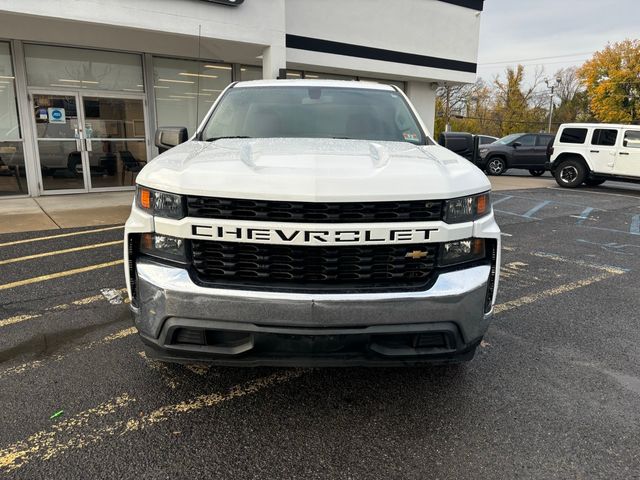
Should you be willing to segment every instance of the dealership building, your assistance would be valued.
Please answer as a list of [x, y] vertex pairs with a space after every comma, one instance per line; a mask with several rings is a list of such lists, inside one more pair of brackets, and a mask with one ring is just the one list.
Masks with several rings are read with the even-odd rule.
[[154, 129], [163, 126], [186, 126], [191, 135], [221, 91], [232, 82], [268, 78], [321, 78], [390, 83], [402, 88], [411, 100], [432, 132], [434, 124], [436, 89], [443, 84], [466, 83], [475, 81], [480, 19], [484, 0], [34, 0], [3, 0], [0, 4], [0, 197], [124, 190], [132, 189], [138, 171], [158, 153], [153, 144]]

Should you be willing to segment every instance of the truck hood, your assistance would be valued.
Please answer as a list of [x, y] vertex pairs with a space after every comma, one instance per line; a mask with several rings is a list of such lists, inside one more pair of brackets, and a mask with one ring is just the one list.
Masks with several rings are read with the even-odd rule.
[[416, 146], [409, 143], [335, 139], [278, 139], [225, 139], [214, 142], [191, 141], [169, 150], [147, 164], [138, 175], [137, 182], [147, 187], [170, 192], [193, 195], [272, 200], [325, 201], [371, 201], [437, 199], [453, 198], [489, 190], [490, 184], [486, 176], [468, 161], [441, 146]]

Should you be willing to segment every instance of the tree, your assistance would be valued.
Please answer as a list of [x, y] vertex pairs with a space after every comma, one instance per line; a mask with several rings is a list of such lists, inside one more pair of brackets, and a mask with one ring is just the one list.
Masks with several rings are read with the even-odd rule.
[[578, 75], [585, 85], [590, 102], [590, 108], [597, 120], [610, 123], [633, 123], [638, 121], [640, 117], [640, 40], [627, 40], [613, 44], [598, 52], [578, 70]]
[[554, 124], [569, 123], [579, 121], [587, 122], [593, 120], [589, 110], [589, 102], [582, 81], [578, 75], [578, 67], [569, 67], [558, 70], [554, 77], [560, 79], [560, 83], [556, 89], [556, 95], [560, 102], [554, 113]]
[[543, 70], [537, 70], [532, 80], [528, 86], [524, 87], [524, 66], [519, 65], [515, 68], [507, 67], [505, 74], [505, 79], [496, 78], [494, 82], [495, 88], [495, 101], [494, 116], [500, 127], [500, 135], [518, 132], [537, 131], [543, 129], [546, 110], [545, 104], [549, 99], [539, 90], [542, 83]]
[[436, 101], [436, 112], [435, 133], [436, 137], [445, 130], [447, 122], [451, 125], [453, 131], [463, 131], [473, 133], [481, 133], [482, 127], [479, 117], [482, 113], [485, 117], [488, 111], [491, 94], [490, 90], [480, 77], [474, 84], [448, 85], [439, 89]]

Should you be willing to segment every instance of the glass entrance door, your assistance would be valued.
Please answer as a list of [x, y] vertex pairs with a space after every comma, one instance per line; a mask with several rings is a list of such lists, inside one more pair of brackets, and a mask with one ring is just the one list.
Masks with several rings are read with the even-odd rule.
[[82, 108], [84, 115], [84, 135], [90, 174], [90, 190], [118, 189], [135, 185], [135, 178], [147, 161], [146, 126], [144, 112], [144, 103], [142, 98], [131, 98], [82, 95]]
[[84, 94], [84, 92], [72, 92], [56, 94], [46, 93], [32, 93], [34, 118], [38, 139], [38, 152], [41, 174], [41, 184], [44, 192], [49, 193], [101, 191], [133, 188], [137, 174], [147, 162], [147, 141], [144, 102], [142, 97], [135, 97]]
[[34, 122], [37, 134], [37, 148], [41, 174], [41, 183], [43, 191], [88, 191], [88, 184], [85, 173], [85, 165], [83, 151], [81, 115], [78, 110], [80, 102], [77, 94], [69, 92], [60, 94], [44, 94], [36, 93], [32, 94]]

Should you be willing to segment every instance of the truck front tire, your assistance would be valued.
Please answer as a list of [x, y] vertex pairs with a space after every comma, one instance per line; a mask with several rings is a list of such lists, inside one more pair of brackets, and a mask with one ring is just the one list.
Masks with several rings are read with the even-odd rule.
[[565, 188], [575, 188], [581, 185], [586, 179], [588, 173], [584, 163], [579, 160], [573, 159], [568, 159], [559, 164], [554, 173], [558, 185]]

